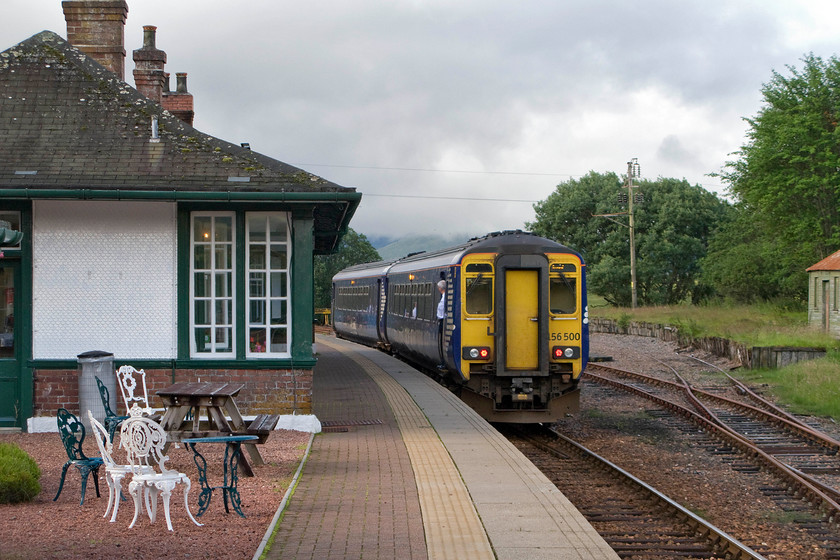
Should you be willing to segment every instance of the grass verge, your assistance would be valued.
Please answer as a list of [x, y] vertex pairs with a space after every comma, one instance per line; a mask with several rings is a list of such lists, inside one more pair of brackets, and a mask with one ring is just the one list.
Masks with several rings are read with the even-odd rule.
[[644, 307], [633, 309], [612, 307], [596, 296], [590, 298], [590, 317], [612, 319], [625, 326], [633, 321], [676, 326], [680, 331], [693, 337], [722, 337], [751, 346], [823, 347], [829, 352], [825, 358], [800, 363], [777, 370], [741, 370], [735, 375], [752, 384], [765, 385], [768, 390], [795, 413], [840, 418], [840, 341], [807, 324], [807, 311], [772, 304], [701, 306], [688, 305]]

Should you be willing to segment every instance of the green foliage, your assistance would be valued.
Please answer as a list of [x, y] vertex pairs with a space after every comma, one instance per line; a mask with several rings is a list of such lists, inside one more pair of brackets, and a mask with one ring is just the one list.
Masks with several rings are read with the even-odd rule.
[[793, 412], [840, 418], [840, 342], [821, 331], [807, 326], [807, 311], [799, 307], [791, 308], [788, 304], [763, 303], [750, 305], [660, 306], [631, 309], [611, 307], [598, 307], [591, 310], [594, 318], [609, 318], [621, 323], [630, 320], [634, 321], [678, 326], [681, 333], [699, 337], [723, 337], [750, 346], [775, 346], [822, 347], [827, 349], [826, 357], [772, 370], [739, 370], [736, 375], [751, 384], [764, 384], [783, 402], [791, 406]]
[[[739, 202], [740, 214], [735, 222], [716, 243], [704, 265], [710, 270], [706, 280], [713, 283], [718, 292], [742, 302], [778, 297], [804, 297], [807, 287], [804, 269], [840, 248], [840, 99], [840, 61], [835, 56], [825, 60], [810, 53], [802, 59], [803, 69], [787, 66], [788, 76], [773, 71], [770, 81], [762, 87], [764, 106], [754, 118], [749, 119], [748, 141], [737, 153], [740, 159], [728, 163], [721, 176]], [[745, 271], [738, 270], [737, 261], [745, 258]]]
[[617, 307], [590, 307], [592, 317], [614, 319], [619, 325], [632, 321], [677, 326], [682, 333], [696, 337], [722, 337], [751, 346], [794, 346], [835, 348], [840, 343], [819, 329], [809, 327], [807, 323], [807, 312], [802, 306], [765, 302], [760, 304], [744, 305], [736, 304], [700, 305], [650, 306], [633, 309]]
[[620, 328], [622, 332], [626, 332], [630, 325], [632, 318], [630, 314], [626, 313], [622, 313], [618, 318], [616, 322], [618, 327]]
[[[692, 187], [686, 180], [660, 179], [653, 181], [640, 181], [634, 192], [643, 195], [644, 201], [634, 205], [637, 266], [637, 291], [639, 302], [644, 305], [673, 304], [702, 297], [708, 291], [700, 281], [700, 263], [712, 235], [731, 213], [730, 206], [698, 185]], [[601, 174], [591, 172], [582, 178], [561, 183], [547, 199], [535, 205], [536, 221], [526, 225], [534, 232], [562, 243], [582, 253], [587, 263], [589, 288], [613, 305], [629, 305], [631, 300], [629, 230], [626, 216], [600, 217], [605, 214], [617, 214], [628, 211], [618, 202], [618, 195], [626, 192], [619, 177], [613, 173]]]
[[751, 370], [742, 373], [743, 377], [752, 384], [767, 384], [774, 395], [789, 405], [794, 413], [807, 414], [840, 418], [840, 365], [833, 357], [797, 363], [781, 369]]
[[328, 308], [331, 304], [331, 281], [333, 276], [341, 270], [353, 265], [381, 260], [379, 254], [363, 234], [358, 234], [351, 227], [343, 237], [336, 252], [330, 255], [319, 255], [314, 258], [314, 302], [315, 308]]
[[42, 490], [39, 481], [41, 472], [37, 464], [28, 454], [15, 444], [7, 443], [0, 443], [0, 504], [15, 503], [32, 500]]

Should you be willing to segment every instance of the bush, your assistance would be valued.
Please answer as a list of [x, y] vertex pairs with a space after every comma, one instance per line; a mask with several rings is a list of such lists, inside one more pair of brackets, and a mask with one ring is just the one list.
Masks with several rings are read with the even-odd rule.
[[626, 333], [629, 327], [632, 320], [632, 316], [627, 313], [622, 313], [617, 320], [617, 325], [622, 332]]
[[33, 500], [41, 490], [39, 479], [42, 473], [36, 462], [23, 450], [15, 444], [7, 443], [0, 443], [0, 504], [14, 503]]

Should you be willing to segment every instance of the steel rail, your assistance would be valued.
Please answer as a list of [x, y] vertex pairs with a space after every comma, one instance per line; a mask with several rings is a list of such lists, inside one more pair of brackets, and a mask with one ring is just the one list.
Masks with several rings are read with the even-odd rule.
[[[804, 499], [826, 517], [828, 522], [833, 524], [840, 520], [840, 504], [829, 496], [809, 480], [802, 478], [793, 469], [757, 447], [752, 442], [725, 426], [717, 424], [691, 409], [622, 382], [599, 375], [587, 370], [586, 376], [593, 380], [637, 395], [654, 402], [667, 409], [672, 411], [697, 424], [704, 430], [728, 445], [736, 449], [762, 467], [767, 469], [785, 482], [788, 491], [798, 498]], [[678, 385], [669, 381], [662, 384]]]
[[[746, 560], [750, 559], [763, 560], [762, 556], [727, 533], [687, 509], [671, 498], [620, 467], [577, 442], [563, 435], [551, 428], [546, 428], [551, 434], [583, 458], [596, 463], [624, 481], [651, 496], [659, 503], [676, 514], [677, 518], [684, 524], [691, 528], [696, 534], [709, 542], [717, 554], [723, 555], [733, 560]], [[545, 452], [556, 456], [562, 452], [553, 447], [534, 438], [517, 429], [517, 435]]]
[[[673, 382], [647, 375], [597, 364], [589, 364], [586, 373], [588, 374], [591, 368], [600, 369], [616, 375], [638, 380], [648, 384], [665, 387], [676, 391], [685, 392], [688, 396], [692, 393], [699, 395], [706, 399], [744, 410], [753, 417], [769, 422], [798, 435], [816, 444], [829, 449], [836, 454], [840, 449], [840, 442], [800, 421], [773, 413], [777, 408], [771, 411], [738, 401], [700, 389], [691, 388], [690, 392], [686, 390], [686, 385]], [[707, 419], [711, 419], [712, 413], [704, 406], [698, 403], [698, 407]], [[671, 367], [663, 363], [667, 367]]]
[[711, 363], [694, 356], [688, 356], [695, 360], [715, 369], [724, 374], [737, 389], [759, 404], [772, 411], [773, 414], [785, 418], [794, 423], [796, 423], [808, 428], [811, 428], [798, 418], [771, 402], [765, 399], [756, 393], [749, 387], [737, 379], [721, 368]]

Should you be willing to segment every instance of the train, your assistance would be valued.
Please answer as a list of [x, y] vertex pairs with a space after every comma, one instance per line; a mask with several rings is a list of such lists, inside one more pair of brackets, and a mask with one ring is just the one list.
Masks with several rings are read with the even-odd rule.
[[404, 359], [451, 388], [465, 403], [488, 421], [503, 423], [549, 423], [579, 410], [579, 381], [589, 358], [589, 339], [585, 265], [580, 254], [559, 243], [528, 232], [516, 230], [491, 233], [445, 249], [408, 255], [400, 259], [356, 265], [342, 270], [332, 278], [332, 326], [338, 337], [378, 348]]

